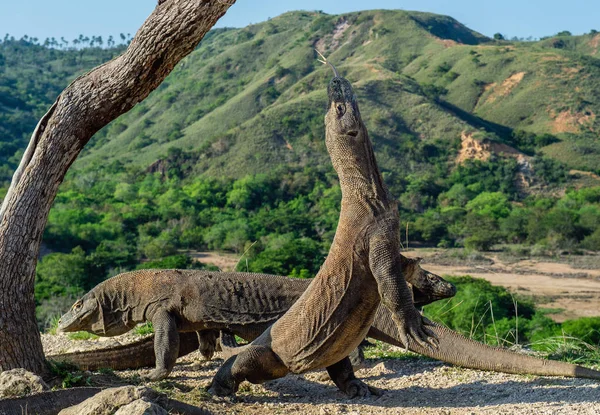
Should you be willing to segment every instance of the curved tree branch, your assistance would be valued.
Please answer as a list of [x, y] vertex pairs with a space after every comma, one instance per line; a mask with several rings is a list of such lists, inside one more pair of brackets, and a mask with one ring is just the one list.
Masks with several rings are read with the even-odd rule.
[[41, 342], [35, 319], [35, 306], [33, 296], [34, 275], [40, 242], [50, 208], [66, 172], [94, 133], [142, 100], [164, 80], [178, 62], [192, 51], [207, 32], [236, 0], [167, 0], [161, 2], [147, 19], [123, 54], [73, 81], [59, 96], [53, 106], [38, 124], [0, 209], [0, 346], [0, 372], [20, 366], [41, 374], [45, 371]]

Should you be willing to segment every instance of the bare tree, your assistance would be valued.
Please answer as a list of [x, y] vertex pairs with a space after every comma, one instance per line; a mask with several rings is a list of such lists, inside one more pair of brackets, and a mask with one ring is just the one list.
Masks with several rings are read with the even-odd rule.
[[35, 318], [34, 287], [35, 268], [42, 235], [50, 208], [65, 174], [84, 146], [95, 132], [142, 100], [161, 83], [179, 61], [191, 52], [207, 32], [236, 0], [162, 0], [139, 30], [126, 51], [120, 56], [98, 67], [77, 79], [63, 91], [37, 126], [0, 209], [0, 372], [20, 366], [42, 375], [46, 370], [41, 341]]

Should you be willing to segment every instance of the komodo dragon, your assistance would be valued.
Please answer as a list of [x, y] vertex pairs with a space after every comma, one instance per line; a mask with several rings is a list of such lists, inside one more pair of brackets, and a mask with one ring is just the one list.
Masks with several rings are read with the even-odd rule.
[[[133, 345], [122, 346], [104, 351], [79, 352], [47, 357], [52, 360], [71, 362], [85, 369], [108, 367], [115, 369], [146, 366], [156, 363], [156, 370], [149, 376], [153, 381], [168, 376], [178, 357], [199, 348], [206, 358], [212, 357], [219, 329], [227, 330], [249, 341], [253, 340], [278, 318], [285, 313], [307, 288], [311, 281], [262, 274], [232, 273], [215, 273], [193, 270], [143, 270], [121, 274], [101, 283], [76, 302], [72, 307], [59, 321], [58, 331], [68, 332], [84, 330], [103, 336], [113, 336], [127, 332], [140, 322], [152, 321], [156, 332], [153, 354], [151, 340], [144, 340]], [[452, 297], [456, 291], [454, 286], [438, 276], [421, 269], [418, 259], [402, 257], [402, 265], [413, 290], [414, 303], [419, 307], [440, 299]], [[200, 341], [196, 334], [188, 331], [199, 331]], [[170, 325], [174, 320], [176, 328]]]
[[[410, 350], [438, 360], [469, 368], [510, 373], [589, 378], [600, 379], [600, 372], [566, 363], [540, 359], [512, 352], [505, 349], [492, 347], [468, 339], [449, 329], [437, 325], [432, 329], [438, 336], [440, 346], [437, 351], [413, 345], [409, 346]], [[155, 340], [151, 337], [136, 342], [111, 348], [71, 353], [46, 357], [50, 360], [62, 361], [74, 364], [85, 370], [95, 370], [100, 368], [131, 369], [154, 365], [156, 361], [153, 342]], [[454, 287], [441, 278], [420, 268], [412, 260], [407, 260], [409, 264], [405, 267], [416, 271], [407, 273], [407, 281], [412, 283], [416, 305], [423, 305], [439, 299], [453, 296], [455, 291]], [[386, 308], [380, 307], [367, 336], [401, 347], [406, 347], [399, 339], [396, 326]], [[65, 330], [90, 330], [92, 325], [100, 324], [96, 318], [111, 313], [110, 307], [117, 304], [104, 304], [103, 311], [91, 317], [84, 304], [77, 312], [74, 307], [62, 318], [61, 325]], [[210, 358], [214, 350], [214, 330], [201, 331], [201, 337], [206, 341], [200, 342], [195, 332], [180, 332], [179, 357], [196, 350], [204, 343], [203, 354]], [[208, 289], [201, 298], [212, 302], [221, 301], [221, 305], [230, 303], [228, 297], [215, 296], [211, 295], [212, 291]], [[272, 294], [271, 276], [262, 276], [262, 286], [254, 285], [255, 289]], [[261, 328], [233, 332], [248, 341], [252, 341]], [[87, 296], [114, 287], [110, 279], [93, 289]], [[287, 284], [308, 286], [310, 280], [286, 279], [283, 288], [287, 290]], [[126, 301], [126, 295], [96, 295], [96, 299], [119, 298]], [[157, 372], [167, 375], [173, 367], [157, 367]], [[173, 347], [168, 345], [164, 349], [167, 356], [171, 356]], [[207, 273], [204, 271], [185, 271], [197, 274], [198, 278]], [[246, 273], [234, 273], [243, 283]], [[265, 307], [257, 301], [250, 301], [250, 305]], [[223, 328], [232, 328], [231, 324], [213, 326]], [[165, 271], [139, 271], [149, 275], [155, 272]], [[67, 321], [77, 321], [76, 325], [71, 326]], [[126, 289], [128, 284], [120, 284], [121, 289]], [[251, 311], [250, 315], [260, 315], [257, 311]], [[132, 278], [138, 273], [126, 273]], [[163, 358], [159, 363], [173, 360]], [[81, 320], [82, 316], [87, 321], [84, 325]], [[102, 335], [106, 330], [97, 329]], [[260, 322], [259, 327], [269, 323]], [[275, 293], [273, 298], [282, 298]], [[253, 284], [259, 280], [254, 278]], [[123, 332], [128, 329], [124, 325]], [[290, 302], [295, 300], [290, 296]]]
[[520, 373], [524, 368], [532, 374], [565, 374], [600, 379], [600, 373], [560, 362], [550, 362], [483, 347], [429, 321], [419, 314], [412, 303], [399, 256], [399, 221], [397, 207], [381, 177], [367, 132], [360, 115], [356, 98], [349, 82], [339, 76], [332, 64], [334, 75], [328, 86], [328, 109], [325, 119], [327, 149], [339, 178], [342, 194], [340, 218], [330, 252], [318, 274], [303, 294], [285, 314], [249, 345], [237, 348], [237, 354], [226, 360], [213, 379], [208, 392], [218, 395], [234, 394], [243, 380], [258, 383], [285, 376], [289, 372], [299, 373], [325, 367], [337, 387], [351, 397], [377, 392], [355, 377], [348, 355], [363, 339], [378, 313], [386, 313], [386, 333], [394, 332], [389, 341], [393, 340], [419, 353], [472, 367], [477, 356], [464, 352], [485, 350], [484, 357], [500, 357], [500, 359], [481, 362], [481, 367]]

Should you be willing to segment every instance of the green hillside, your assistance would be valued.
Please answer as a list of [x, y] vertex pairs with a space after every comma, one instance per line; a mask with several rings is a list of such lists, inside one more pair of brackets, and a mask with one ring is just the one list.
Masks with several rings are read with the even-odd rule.
[[[159, 89], [129, 114], [122, 117], [95, 138], [80, 163], [86, 163], [113, 158], [147, 167], [171, 147], [199, 151], [195, 172], [215, 176], [239, 177], [264, 170], [265, 162], [273, 168], [280, 164], [301, 166], [325, 161], [323, 118], [325, 107], [325, 89], [331, 74], [315, 60], [314, 47], [324, 50], [355, 85], [367, 123], [377, 126], [371, 129], [377, 150], [381, 149], [383, 170], [397, 171], [401, 166], [397, 163], [405, 157], [401, 137], [427, 141], [444, 140], [444, 146], [455, 147], [462, 131], [470, 129], [470, 125], [425, 96], [420, 84], [400, 72], [415, 56], [443, 49], [432, 33], [445, 34], [470, 43], [487, 42], [486, 38], [473, 32], [449, 18], [418, 13], [373, 11], [351, 14], [343, 17], [304, 12], [287, 13], [264, 23], [237, 30], [221, 31], [203, 42], [198, 49], [182, 63]], [[392, 32], [387, 26], [398, 28]]]
[[12, 40], [7, 37], [0, 44], [0, 185], [9, 180], [20, 159], [22, 153], [38, 121], [67, 84], [77, 76], [117, 55], [123, 50], [122, 46], [109, 49], [87, 48], [76, 51], [60, 50], [37, 45], [28, 40]]
[[[600, 171], [597, 139], [598, 87], [600, 34], [551, 37], [538, 42], [494, 41], [469, 29], [450, 17], [416, 12], [375, 10], [335, 16], [314, 12], [291, 12], [247, 28], [213, 30], [148, 99], [95, 135], [74, 167], [115, 160], [147, 168], [173, 147], [197, 152], [193, 173], [237, 178], [264, 170], [264, 165], [303, 165], [325, 162], [322, 121], [325, 88], [331, 74], [316, 61], [313, 48], [324, 51], [339, 68], [354, 84], [384, 169], [394, 174], [405, 164], [396, 162], [407, 154], [401, 142], [412, 139], [426, 143], [434, 141], [456, 152], [461, 135], [504, 142], [531, 154], [534, 150], [557, 159], [573, 169]], [[79, 73], [120, 52], [121, 48], [68, 50], [49, 49], [20, 40], [0, 44], [0, 116], [2, 120], [2, 178], [7, 180], [38, 117], [66, 83]], [[551, 140], [515, 139], [513, 131], [554, 135]]]
[[[200, 150], [196, 173], [237, 177], [263, 170], [264, 163], [302, 165], [323, 160], [322, 132], [323, 96], [330, 73], [315, 60], [313, 48], [321, 49], [357, 87], [357, 93], [377, 147], [385, 142], [385, 154], [396, 161], [403, 133], [425, 141], [439, 139], [456, 148], [460, 134], [483, 130], [483, 136], [531, 151], [532, 146], [513, 139], [512, 130], [551, 135], [562, 141], [544, 142], [536, 148], [576, 169], [600, 171], [597, 140], [593, 140], [598, 129], [597, 115], [600, 63], [594, 48], [598, 35], [560, 37], [527, 43], [494, 42], [448, 17], [416, 12], [392, 11], [368, 11], [339, 16], [302, 12], [288, 13], [266, 22], [241, 29], [219, 31], [201, 44], [147, 100], [97, 136], [82, 159], [85, 163], [113, 158], [147, 167], [170, 147]], [[393, 166], [383, 162], [384, 170], [396, 170]]]

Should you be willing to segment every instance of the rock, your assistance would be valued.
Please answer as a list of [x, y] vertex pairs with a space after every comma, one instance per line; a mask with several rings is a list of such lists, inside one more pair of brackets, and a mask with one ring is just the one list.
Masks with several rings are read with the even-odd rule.
[[41, 392], [48, 389], [48, 385], [37, 375], [24, 369], [19, 368], [6, 371], [0, 373], [0, 398], [13, 398]]
[[[161, 395], [151, 389], [146, 387], [126, 386], [122, 387], [106, 389], [101, 392], [77, 405], [62, 410], [58, 415], [107, 415], [114, 414], [117, 410], [130, 404], [135, 401], [143, 399], [147, 402], [155, 402], [161, 399]], [[141, 414], [162, 414], [167, 412], [138, 412]], [[120, 412], [123, 414], [132, 412]]]
[[168, 415], [168, 413], [165, 409], [158, 405], [152, 402], [150, 402], [144, 399], [139, 399], [130, 403], [119, 408], [113, 415]]

